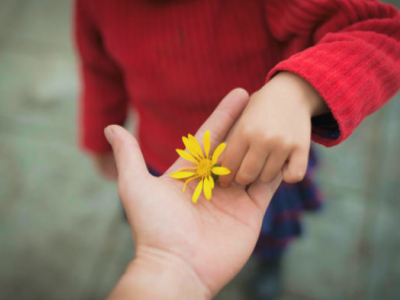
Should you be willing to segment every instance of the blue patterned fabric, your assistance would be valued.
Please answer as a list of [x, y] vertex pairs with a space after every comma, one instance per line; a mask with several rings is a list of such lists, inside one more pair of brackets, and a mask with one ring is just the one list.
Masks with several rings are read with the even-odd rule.
[[314, 181], [314, 173], [317, 163], [315, 152], [311, 150], [307, 174], [301, 183], [293, 184], [282, 183], [271, 201], [264, 218], [261, 231], [260, 236], [255, 249], [255, 254], [262, 259], [269, 260], [282, 255], [287, 247], [293, 239], [302, 235], [303, 230], [301, 224], [301, 218], [304, 211], [315, 211], [320, 209], [322, 205], [322, 195]]

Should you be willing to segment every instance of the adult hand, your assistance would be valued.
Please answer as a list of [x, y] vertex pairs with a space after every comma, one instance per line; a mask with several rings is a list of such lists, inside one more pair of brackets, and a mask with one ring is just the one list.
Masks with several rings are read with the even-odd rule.
[[[196, 204], [192, 203], [191, 199], [196, 183], [189, 184], [183, 195], [182, 190], [183, 182], [169, 177], [171, 173], [188, 166], [188, 162], [179, 158], [163, 176], [156, 178], [149, 174], [137, 142], [133, 136], [121, 127], [114, 125], [106, 128], [106, 135], [113, 148], [119, 173], [119, 194], [130, 224], [136, 248], [136, 255], [126, 272], [111, 295], [111, 299], [127, 299], [134, 293], [136, 299], [203, 299], [212, 297], [239, 272], [249, 258], [254, 248], [260, 232], [263, 217], [273, 195], [281, 181], [281, 175], [268, 184], [257, 181], [247, 187], [235, 185], [225, 188], [216, 185], [210, 202], [202, 196]], [[224, 141], [229, 131], [248, 103], [249, 96], [243, 89], [236, 89], [227, 95], [209, 118], [197, 132], [196, 137], [199, 141], [208, 128], [211, 132], [211, 150]]]

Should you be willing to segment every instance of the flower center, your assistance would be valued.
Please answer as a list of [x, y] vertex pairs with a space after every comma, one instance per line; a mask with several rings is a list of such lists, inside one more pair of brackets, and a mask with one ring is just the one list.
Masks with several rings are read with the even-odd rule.
[[206, 158], [207, 159], [202, 159], [199, 163], [197, 167], [197, 174], [201, 176], [202, 177], [206, 177], [210, 175], [211, 175], [212, 164], [211, 160]]

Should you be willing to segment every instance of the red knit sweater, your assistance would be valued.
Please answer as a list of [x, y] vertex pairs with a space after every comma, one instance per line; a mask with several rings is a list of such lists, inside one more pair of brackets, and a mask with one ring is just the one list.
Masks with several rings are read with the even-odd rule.
[[188, 133], [194, 133], [211, 113], [223, 97], [234, 87], [243, 87], [250, 93], [257, 90], [276, 73], [283, 70], [293, 72], [305, 78], [321, 95], [328, 105], [340, 132], [337, 138], [327, 138], [317, 134], [315, 129], [312, 137], [314, 141], [327, 146], [333, 146], [345, 140], [366, 116], [374, 112], [394, 95], [400, 84], [400, 17], [395, 7], [374, 1], [362, 0], [176, 0], [169, 1], [130, 0], [77, 0], [75, 15], [76, 40], [80, 55], [83, 85], [81, 100], [81, 142], [87, 150], [98, 153], [110, 151], [110, 147], [104, 138], [103, 129], [110, 124], [123, 124], [130, 106], [135, 108], [139, 115], [138, 139], [147, 163], [158, 172], [163, 172], [177, 157], [174, 149], [182, 146], [181, 137]]

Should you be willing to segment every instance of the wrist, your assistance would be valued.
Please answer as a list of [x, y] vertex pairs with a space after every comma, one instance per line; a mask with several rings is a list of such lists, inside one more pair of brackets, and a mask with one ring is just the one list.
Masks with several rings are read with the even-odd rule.
[[331, 112], [323, 99], [318, 92], [310, 83], [303, 78], [298, 75], [294, 73], [288, 72], [281, 72], [273, 78], [279, 78], [285, 86], [289, 85], [294, 88], [299, 96], [296, 99], [302, 103], [299, 104], [304, 105], [311, 118], [312, 117], [320, 115]]
[[210, 291], [207, 287], [201, 280], [192, 267], [184, 260], [176, 255], [169, 253], [165, 251], [148, 247], [138, 247], [135, 258], [129, 265], [125, 273], [120, 280], [109, 299], [126, 299], [133, 295], [138, 299], [211, 299], [212, 296]]

